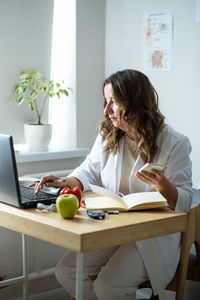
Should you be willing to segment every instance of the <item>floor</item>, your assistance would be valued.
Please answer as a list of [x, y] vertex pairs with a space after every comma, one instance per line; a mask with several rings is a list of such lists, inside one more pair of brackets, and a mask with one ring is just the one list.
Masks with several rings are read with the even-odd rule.
[[[187, 281], [186, 286], [184, 300], [199, 300], [200, 298], [200, 283], [191, 282]], [[61, 300], [70, 300], [69, 295], [63, 290], [65, 289], [60, 289], [48, 295], [46, 294], [44, 294], [37, 297], [30, 297], [30, 300], [56, 300], [54, 299]], [[143, 292], [139, 293], [137, 293], [137, 299], [147, 299], [147, 298], [150, 294], [150, 292], [146, 290], [147, 291], [144, 290]], [[173, 292], [165, 291], [165, 300], [175, 300], [175, 293]]]

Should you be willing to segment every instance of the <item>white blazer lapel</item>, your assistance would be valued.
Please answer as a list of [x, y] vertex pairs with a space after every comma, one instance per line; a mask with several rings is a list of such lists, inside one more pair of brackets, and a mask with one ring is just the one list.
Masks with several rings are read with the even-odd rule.
[[114, 184], [114, 188], [115, 192], [118, 192], [119, 190], [121, 178], [122, 166], [122, 161], [124, 149], [124, 139], [123, 137], [120, 141], [119, 148], [119, 154], [115, 155], [114, 158], [114, 166], [115, 170], [114, 175], [115, 173]]

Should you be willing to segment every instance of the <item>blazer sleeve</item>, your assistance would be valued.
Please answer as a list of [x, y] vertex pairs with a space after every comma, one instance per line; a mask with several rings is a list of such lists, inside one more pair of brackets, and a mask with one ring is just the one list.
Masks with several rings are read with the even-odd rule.
[[190, 159], [191, 145], [189, 140], [187, 137], [183, 137], [178, 140], [172, 148], [170, 152], [166, 166], [165, 175], [173, 185], [175, 185], [178, 191], [178, 197], [175, 209], [177, 211], [187, 212], [190, 209], [192, 201], [192, 163]]
[[90, 190], [90, 188], [89, 184], [92, 184], [101, 185], [100, 173], [101, 165], [101, 160], [103, 148], [102, 138], [100, 134], [99, 133], [92, 148], [90, 153], [89, 154], [80, 166], [78, 167], [71, 173], [68, 175], [75, 177], [81, 181], [85, 190]]

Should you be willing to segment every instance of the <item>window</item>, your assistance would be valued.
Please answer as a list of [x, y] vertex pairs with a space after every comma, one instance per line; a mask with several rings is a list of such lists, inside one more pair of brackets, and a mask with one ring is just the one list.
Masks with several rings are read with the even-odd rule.
[[49, 116], [49, 120], [53, 125], [53, 131], [51, 144], [54, 146], [56, 145], [60, 148], [70, 148], [76, 146], [76, 120], [75, 75], [75, 57], [76, 53], [75, 49], [76, 23], [75, 15], [76, 11], [76, 1], [72, 0], [61, 0], [57, 1], [55, 0], [54, 3], [53, 28], [52, 45], [51, 74], [51, 78], [58, 80], [62, 79], [67, 83], [65, 84], [74, 90], [67, 99], [64, 95], [62, 99], [53, 99], [50, 103]]

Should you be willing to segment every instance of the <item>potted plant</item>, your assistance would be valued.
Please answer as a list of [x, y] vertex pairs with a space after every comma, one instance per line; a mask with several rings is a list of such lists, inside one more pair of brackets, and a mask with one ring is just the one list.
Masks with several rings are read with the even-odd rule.
[[52, 128], [51, 124], [42, 124], [42, 117], [47, 100], [54, 97], [60, 98], [61, 94], [67, 97], [69, 96], [70, 87], [64, 89], [64, 81], [59, 82], [55, 82], [52, 80], [46, 80], [43, 74], [39, 71], [28, 69], [20, 72], [19, 78], [19, 82], [15, 85], [14, 90], [14, 95], [10, 100], [15, 102], [19, 105], [26, 103], [30, 108], [30, 109], [36, 113], [37, 121], [36, 123], [28, 124], [24, 124], [24, 128], [25, 138], [30, 150], [47, 150], [51, 137]]

